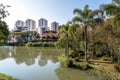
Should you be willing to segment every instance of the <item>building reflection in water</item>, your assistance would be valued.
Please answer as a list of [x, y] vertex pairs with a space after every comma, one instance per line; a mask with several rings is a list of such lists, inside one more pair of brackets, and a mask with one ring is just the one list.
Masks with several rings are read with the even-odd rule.
[[28, 66], [30, 66], [36, 63], [36, 62], [41, 66], [45, 66], [48, 62], [48, 60], [52, 60], [50, 61], [54, 63], [58, 62], [57, 57], [60, 53], [63, 53], [59, 51], [58, 51], [55, 49], [46, 48], [48, 49], [38, 48], [34, 47], [36, 48], [30, 47], [31, 48], [23, 47], [0, 47], [0, 60], [4, 60], [8, 58], [13, 59], [14, 59], [14, 61], [18, 64], [22, 64], [23, 63], [27, 65]]

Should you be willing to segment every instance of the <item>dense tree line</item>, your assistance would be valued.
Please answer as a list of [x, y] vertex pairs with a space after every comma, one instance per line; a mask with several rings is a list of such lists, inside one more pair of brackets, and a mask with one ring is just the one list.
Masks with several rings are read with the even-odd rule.
[[78, 8], [73, 11], [73, 12], [75, 15], [75, 17], [71, 20], [71, 24], [69, 23], [68, 23], [65, 25], [63, 25], [60, 31], [61, 32], [62, 32], [66, 35], [61, 36], [56, 43], [57, 46], [60, 47], [66, 47], [65, 51], [65, 56], [70, 56], [72, 50], [72, 52], [73, 52], [78, 56], [81, 54], [79, 53], [83, 53], [85, 56], [84, 60], [87, 61], [88, 61], [88, 57], [92, 59], [96, 58], [107, 57], [112, 59], [112, 60], [116, 59], [118, 60], [118, 64], [120, 64], [120, 0], [112, 0], [112, 3], [108, 4], [102, 4], [98, 10], [93, 10], [89, 9], [89, 6], [87, 5], [82, 9], [78, 9]]
[[7, 7], [11, 7], [7, 5], [7, 6], [2, 5], [4, 4], [0, 4], [0, 42], [5, 42], [7, 40], [9, 33], [8, 26], [5, 21], [1, 21], [9, 15], [9, 13], [6, 9]]

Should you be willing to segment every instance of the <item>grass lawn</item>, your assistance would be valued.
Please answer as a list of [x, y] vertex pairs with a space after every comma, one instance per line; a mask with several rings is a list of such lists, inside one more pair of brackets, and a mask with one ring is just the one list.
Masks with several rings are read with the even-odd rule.
[[12, 77], [4, 74], [0, 73], [0, 80], [19, 80], [17, 79]]

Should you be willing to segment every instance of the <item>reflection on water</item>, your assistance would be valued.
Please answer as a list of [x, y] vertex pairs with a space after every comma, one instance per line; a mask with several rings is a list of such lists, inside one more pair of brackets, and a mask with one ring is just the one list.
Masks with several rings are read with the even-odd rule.
[[14, 58], [14, 59], [17, 64], [21, 64], [24, 63], [29, 66], [30, 65], [36, 64], [35, 63], [36, 58], [38, 60], [38, 64], [41, 66], [45, 66], [47, 64], [48, 60], [50, 60], [54, 63], [58, 62], [56, 55], [57, 57], [62, 51], [54, 49], [48, 48], [46, 49], [42, 48], [38, 49], [40, 48], [34, 48], [20, 47], [0, 47], [0, 60], [3, 60], [9, 58]]
[[96, 76], [91, 75], [83, 71], [75, 69], [68, 68], [64, 68], [60, 67], [55, 70], [55, 71], [58, 76], [60, 80], [106, 80], [104, 78], [99, 76], [99, 78]]
[[86, 72], [78, 71], [80, 70], [71, 69], [61, 68], [59, 63], [57, 57], [61, 52], [62, 54], [64, 50], [60, 50], [51, 48], [45, 48], [29, 47], [31, 48], [23, 47], [9, 47], [5, 46], [7, 47], [0, 47], [0, 73], [4, 73], [5, 74], [10, 75], [17, 78], [21, 80], [105, 80], [102, 78], [87, 74]]

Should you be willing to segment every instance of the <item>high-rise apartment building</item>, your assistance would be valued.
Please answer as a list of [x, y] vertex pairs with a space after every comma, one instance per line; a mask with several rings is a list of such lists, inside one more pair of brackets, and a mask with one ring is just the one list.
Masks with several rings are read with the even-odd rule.
[[48, 31], [48, 21], [46, 19], [42, 18], [41, 17], [38, 21], [39, 30], [38, 28], [39, 31], [38, 31], [41, 37], [42, 37], [42, 34], [47, 31]]
[[22, 31], [24, 27], [25, 23], [24, 25], [24, 21], [18, 20], [17, 20], [15, 24], [15, 30]]
[[35, 21], [31, 19], [27, 19], [25, 22], [20, 20], [17, 20], [15, 24], [15, 30], [22, 31], [31, 31], [35, 30], [36, 24], [36, 22]]
[[35, 21], [31, 19], [27, 19], [25, 22], [25, 26], [27, 27], [29, 31], [33, 31], [36, 27], [36, 22]]
[[38, 25], [39, 23], [39, 27], [48, 27], [48, 21], [46, 19], [42, 18], [40, 18], [39, 21]]
[[15, 24], [16, 27], [20, 27], [24, 26], [24, 22], [25, 21], [17, 20]]
[[55, 32], [59, 31], [59, 23], [54, 21], [54, 22], [51, 23], [51, 30], [53, 31], [57, 31]]

